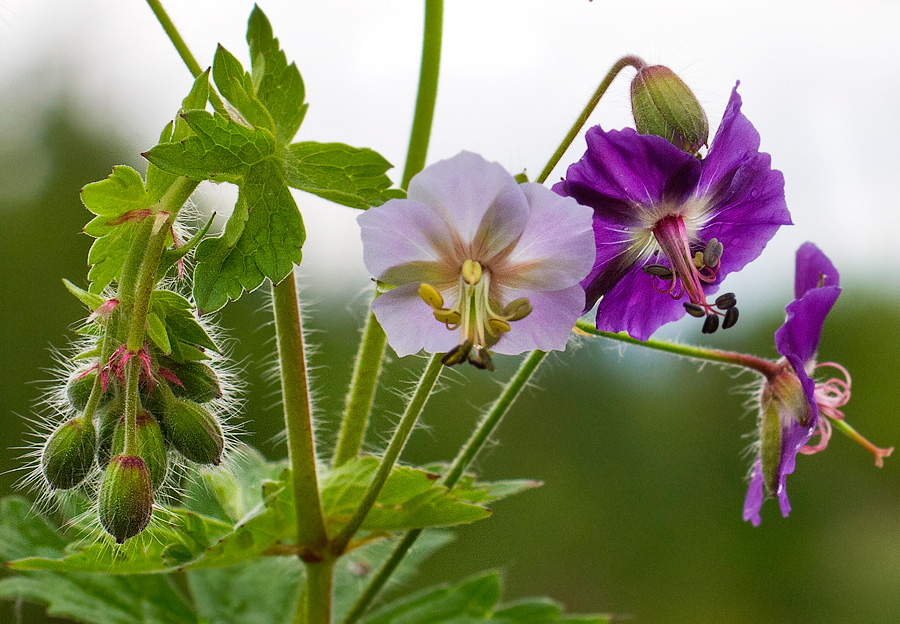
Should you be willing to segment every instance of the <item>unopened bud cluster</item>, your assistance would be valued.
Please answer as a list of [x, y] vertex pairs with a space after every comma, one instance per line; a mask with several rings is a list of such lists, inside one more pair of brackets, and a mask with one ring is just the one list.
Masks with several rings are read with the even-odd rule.
[[[44, 443], [41, 454], [41, 471], [52, 490], [63, 490], [74, 488], [85, 482], [97, 467], [102, 472], [98, 508], [101, 525], [120, 543], [140, 533], [150, 521], [155, 493], [165, 484], [171, 461], [181, 457], [197, 464], [218, 465], [222, 458], [225, 442], [222, 426], [208, 404], [223, 397], [219, 376], [205, 361], [194, 360], [178, 363], [146, 344], [139, 354], [128, 354], [122, 359], [124, 348], [117, 351], [120, 361], [134, 358], [140, 361], [139, 398], [133, 418], [131, 452], [125, 452], [128, 432], [124, 367], [113, 359], [72, 373], [66, 388], [66, 400], [77, 415], [58, 426]], [[88, 414], [89, 400], [94, 391], [103, 393]]]

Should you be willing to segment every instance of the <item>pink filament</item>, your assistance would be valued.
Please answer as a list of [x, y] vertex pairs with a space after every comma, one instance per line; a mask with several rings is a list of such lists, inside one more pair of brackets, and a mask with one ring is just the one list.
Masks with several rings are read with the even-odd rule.
[[721, 262], [717, 262], [716, 267], [704, 267], [709, 272], [702, 272], [694, 265], [685, 225], [681, 216], [670, 215], [658, 221], [653, 229], [653, 234], [670, 263], [673, 275], [667, 287], [661, 289], [654, 278], [653, 287], [659, 292], [668, 294], [674, 299], [678, 299], [686, 292], [690, 302], [702, 306], [707, 315], [712, 314], [724, 315], [707, 302], [703, 289], [703, 284], [713, 283], [716, 279]]
[[820, 415], [816, 431], [813, 435], [819, 435], [819, 443], [812, 445], [806, 445], [799, 450], [803, 454], [810, 455], [824, 450], [827, 446], [832, 433], [830, 419], [843, 420], [844, 415], [840, 408], [847, 404], [851, 395], [851, 380], [849, 372], [839, 364], [831, 362], [826, 362], [816, 366], [816, 370], [823, 367], [828, 367], [836, 369], [842, 374], [844, 378], [834, 377], [830, 378], [824, 382], [816, 384], [814, 394]]

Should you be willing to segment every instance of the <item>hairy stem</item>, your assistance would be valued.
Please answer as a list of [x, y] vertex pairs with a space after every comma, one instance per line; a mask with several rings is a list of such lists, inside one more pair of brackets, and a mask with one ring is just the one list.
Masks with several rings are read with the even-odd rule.
[[443, 366], [441, 362], [442, 354], [435, 354], [430, 357], [422, 376], [384, 455], [374, 477], [352, 517], [331, 544], [331, 550], [336, 555], [342, 554], [353, 536], [360, 528], [388, 478], [422, 411], [440, 374]]
[[642, 59], [636, 56], [625, 56], [618, 60], [612, 67], [604, 78], [579, 116], [573, 124], [569, 131], [535, 181], [542, 184], [548, 177], [576, 137], [588, 118], [619, 72], [629, 65], [639, 70], [647, 65]]
[[[127, 455], [135, 455], [137, 451], [136, 433], [137, 429], [136, 420], [139, 403], [138, 384], [141, 368], [139, 353], [144, 345], [147, 317], [153, 290], [156, 284], [158, 267], [172, 225], [178, 212], [197, 186], [196, 182], [180, 176], [167, 190], [138, 228], [138, 232], [125, 264], [119, 286], [119, 300], [129, 318], [126, 339], [126, 388], [124, 419], [125, 425], [124, 450]], [[134, 261], [135, 257], [140, 257], [139, 264]]]
[[366, 323], [356, 360], [333, 461], [334, 467], [338, 467], [357, 456], [364, 440], [381, 370], [386, 344], [386, 335], [372, 312], [370, 310]]
[[284, 415], [287, 433], [288, 454], [293, 476], [293, 486], [297, 519], [297, 546], [303, 551], [317, 552], [324, 549], [328, 540], [323, 518], [318, 483], [315, 446], [302, 325], [294, 270], [278, 284], [272, 286], [273, 300]]
[[[442, 481], [446, 487], [452, 488], [481, 450], [546, 356], [545, 352], [533, 350], [522, 363], [519, 369], [509, 382], [459, 453]], [[372, 579], [351, 609], [343, 624], [353, 624], [361, 618], [421, 533], [421, 529], [408, 532], [395, 548], [390, 557]]]
[[705, 361], [709, 361], [753, 370], [768, 378], [772, 378], [778, 371], [777, 364], [769, 360], [746, 354], [681, 344], [651, 339], [644, 341], [637, 340], [624, 333], [615, 333], [598, 330], [590, 322], [579, 320], [576, 324], [576, 330], [584, 334], [602, 337], [624, 343]]
[[331, 624], [333, 582], [333, 574], [335, 559], [331, 558], [325, 558], [320, 562], [306, 562], [306, 584], [295, 613], [294, 624]]
[[413, 123], [401, 187], [407, 189], [412, 177], [424, 168], [430, 138], [438, 85], [441, 51], [443, 11], [443, 0], [426, 0], [425, 9], [424, 30], [419, 83]]

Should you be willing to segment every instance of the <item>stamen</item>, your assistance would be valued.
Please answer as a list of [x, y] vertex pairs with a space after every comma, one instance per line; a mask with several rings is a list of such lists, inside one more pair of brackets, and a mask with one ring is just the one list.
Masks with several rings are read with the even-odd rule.
[[832, 425], [872, 453], [877, 467], [882, 467], [884, 458], [890, 456], [894, 449], [878, 447], [861, 435], [844, 420], [844, 415], [840, 408], [847, 404], [851, 395], [851, 378], [846, 368], [834, 362], [825, 362], [816, 366], [816, 371], [820, 368], [832, 368], [837, 370], [843, 377], [832, 377], [823, 382], [816, 384], [814, 395], [820, 413], [820, 417], [816, 433], [821, 437], [817, 444], [805, 446], [799, 451], [804, 454], [813, 454], [826, 448], [831, 435]]
[[671, 265], [671, 269], [661, 264], [650, 264], [643, 267], [644, 272], [655, 278], [671, 280], [665, 288], [661, 288], [654, 279], [654, 287], [657, 291], [669, 294], [672, 298], [677, 299], [683, 294], [687, 294], [689, 302], [684, 304], [686, 311], [697, 318], [704, 318], [703, 333], [714, 333], [720, 325], [719, 316], [725, 317], [722, 323], [724, 329], [734, 326], [738, 319], [734, 293], [727, 293], [717, 298], [714, 306], [707, 302], [703, 287], [716, 281], [725, 246], [714, 237], [709, 240], [702, 251], [691, 252], [689, 236], [683, 218], [679, 215], [668, 215], [657, 221], [652, 230], [654, 237]]
[[443, 308], [444, 303], [443, 298], [439, 292], [432, 286], [426, 283], [422, 283], [419, 287], [418, 292], [419, 296], [434, 309], [439, 310]]
[[470, 259], [466, 259], [462, 266], [461, 272], [463, 279], [471, 285], [475, 285], [480, 282], [483, 274], [481, 264]]

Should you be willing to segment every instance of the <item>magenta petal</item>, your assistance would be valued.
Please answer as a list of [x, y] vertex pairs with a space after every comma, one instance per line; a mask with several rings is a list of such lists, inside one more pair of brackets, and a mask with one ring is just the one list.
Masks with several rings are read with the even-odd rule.
[[487, 217], [495, 224], [512, 234], [504, 235], [505, 243], [496, 239], [501, 235], [494, 227], [491, 235], [502, 248], [522, 232], [528, 217], [528, 205], [514, 178], [497, 163], [487, 161], [477, 154], [465, 151], [452, 158], [440, 161], [419, 172], [411, 181], [408, 192], [408, 199], [421, 203], [438, 212], [459, 236], [460, 240], [469, 243], [475, 239], [485, 217], [492, 208], [495, 215]]
[[753, 526], [759, 526], [761, 522], [760, 513], [761, 508], [764, 501], [763, 480], [761, 460], [757, 459], [753, 466], [750, 480], [743, 510], [743, 520], [752, 522]]
[[511, 323], [512, 331], [504, 334], [492, 350], [500, 354], [513, 355], [536, 349], [544, 351], [555, 350], [565, 350], [570, 332], [581, 312], [581, 308], [584, 298], [584, 291], [578, 284], [559, 291], [537, 292], [518, 291], [514, 289], [504, 291], [504, 300], [512, 300], [519, 297], [527, 297], [534, 310], [525, 318]]
[[568, 167], [565, 181], [552, 187], [556, 193], [573, 197], [581, 204], [589, 206], [606, 219], [620, 225], [635, 226], [642, 224], [638, 219], [643, 207], [657, 205], [664, 202], [680, 203], [693, 191], [699, 177], [701, 165], [696, 158], [680, 150], [664, 139], [649, 135], [640, 135], [632, 129], [605, 132], [598, 125], [588, 130], [586, 137], [588, 148], [582, 159]]
[[728, 187], [721, 191], [711, 212], [711, 217], [702, 231], [703, 240], [718, 239], [724, 246], [717, 282], [721, 282], [727, 274], [738, 271], [761, 254], [766, 245], [781, 225], [790, 225], [791, 221], [784, 197], [784, 178], [780, 171], [770, 169], [770, 157], [766, 154], [759, 154], [746, 162], [730, 177]]
[[839, 273], [830, 260], [817, 246], [810, 242], [805, 242], [798, 250], [796, 257], [795, 290], [795, 298], [800, 299], [810, 290], [821, 287], [838, 287], [840, 278]]
[[407, 284], [396, 288], [382, 294], [373, 303], [373, 312], [384, 330], [390, 344], [400, 357], [417, 353], [423, 349], [430, 353], [443, 353], [457, 345], [459, 336], [458, 332], [448, 330], [444, 325], [436, 321], [431, 307], [418, 296], [418, 284]]
[[820, 339], [824, 321], [842, 291], [834, 285], [809, 291], [800, 299], [794, 301], [786, 307], [787, 315], [786, 322], [775, 332], [775, 341], [778, 352], [784, 356], [794, 355], [804, 365], [808, 362], [814, 360]]
[[[596, 320], [597, 330], [613, 332], [625, 331], [632, 337], [645, 342], [662, 325], [678, 320], [686, 313], [683, 306], [684, 299], [677, 300], [655, 290], [651, 277], [643, 272], [640, 266], [635, 266], [601, 299], [597, 309]], [[711, 285], [707, 290], [707, 294], [714, 292], [716, 287]]]
[[698, 194], [704, 196], [715, 195], [715, 188], [732, 175], [739, 166], [756, 156], [760, 143], [760, 136], [748, 119], [741, 112], [742, 100], [737, 91], [739, 80], [733, 90], [728, 104], [707, 156], [703, 162], [703, 169], [698, 186]]

